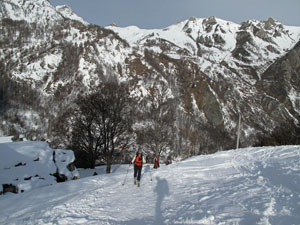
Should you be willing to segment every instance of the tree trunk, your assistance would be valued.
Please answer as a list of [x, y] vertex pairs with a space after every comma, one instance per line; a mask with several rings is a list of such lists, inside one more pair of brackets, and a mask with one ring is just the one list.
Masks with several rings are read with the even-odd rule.
[[107, 162], [106, 171], [106, 173], [111, 173], [111, 162]]
[[91, 169], [95, 169], [95, 163], [91, 162], [89, 164], [89, 168]]
[[89, 167], [90, 169], [94, 169], [95, 167], [96, 160], [94, 158], [92, 154], [90, 154], [88, 155]]

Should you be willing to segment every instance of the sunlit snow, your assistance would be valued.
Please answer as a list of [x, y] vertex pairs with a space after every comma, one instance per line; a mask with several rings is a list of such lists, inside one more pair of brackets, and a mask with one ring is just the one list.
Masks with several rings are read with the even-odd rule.
[[133, 184], [132, 172], [132, 166], [126, 165], [114, 165], [112, 174], [104, 174], [105, 169], [101, 167], [96, 170], [99, 175], [90, 177], [95, 171], [91, 170], [79, 170], [84, 178], [77, 180], [53, 185], [18, 194], [7, 194], [0, 196], [0, 224], [7, 224], [130, 224], [134, 225], [149, 224], [299, 224], [300, 218], [300, 146], [283, 146], [279, 147], [272, 147], [250, 148], [220, 152], [210, 155], [196, 156], [168, 166], [163, 165], [155, 171], [150, 164], [144, 165], [140, 189]]

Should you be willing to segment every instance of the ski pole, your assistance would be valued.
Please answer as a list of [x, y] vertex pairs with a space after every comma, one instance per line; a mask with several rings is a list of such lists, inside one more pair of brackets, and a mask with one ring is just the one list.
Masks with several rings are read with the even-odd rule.
[[150, 165], [149, 164], [149, 169], [151, 181], [152, 181], [152, 177]]
[[129, 169], [131, 165], [130, 163], [129, 166], [127, 169], [126, 175], [124, 181], [123, 181], [122, 185], [123, 187], [126, 181]]

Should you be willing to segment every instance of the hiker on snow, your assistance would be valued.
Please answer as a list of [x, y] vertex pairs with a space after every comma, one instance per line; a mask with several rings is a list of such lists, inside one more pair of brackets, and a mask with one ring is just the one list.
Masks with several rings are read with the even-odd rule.
[[139, 188], [140, 184], [141, 174], [143, 163], [147, 163], [146, 162], [142, 154], [143, 153], [139, 151], [136, 155], [131, 162], [132, 163], [134, 164], [134, 182], [135, 186], [137, 184]]
[[170, 154], [167, 158], [166, 162], [164, 163], [167, 165], [172, 164], [172, 160]]
[[153, 168], [157, 169], [159, 166], [159, 161], [160, 161], [159, 157], [155, 154], [154, 159], [154, 167]]

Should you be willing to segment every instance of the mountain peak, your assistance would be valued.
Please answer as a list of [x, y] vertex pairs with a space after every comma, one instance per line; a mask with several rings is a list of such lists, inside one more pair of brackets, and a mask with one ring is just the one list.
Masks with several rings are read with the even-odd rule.
[[50, 3], [48, 0], [5, 0], [0, 3], [0, 17], [20, 21], [18, 20], [23, 20], [29, 23], [36, 23], [44, 25], [48, 23], [52, 23], [63, 19], [63, 18]]
[[83, 20], [84, 19], [75, 14], [69, 6], [65, 5], [59, 5], [61, 6], [56, 6], [56, 10], [60, 13], [61, 13], [62, 16], [69, 19], [74, 20], [80, 21], [82, 23], [87, 25], [88, 24], [87, 22]]
[[29, 23], [35, 23], [43, 25], [56, 23], [58, 21], [65, 19], [65, 18], [79, 21], [85, 24], [87, 24], [83, 19], [75, 14], [71, 9], [71, 8], [65, 5], [56, 7], [52, 6], [48, 0], [4, 0], [0, 2], [0, 17], [7, 18], [18, 21], [23, 20]]
[[204, 19], [204, 23], [211, 25], [213, 25], [217, 24], [217, 20], [215, 16], [211, 16], [206, 19]]

